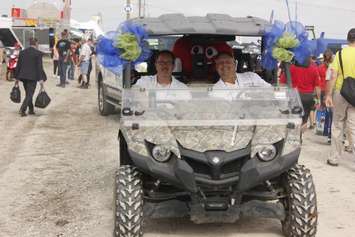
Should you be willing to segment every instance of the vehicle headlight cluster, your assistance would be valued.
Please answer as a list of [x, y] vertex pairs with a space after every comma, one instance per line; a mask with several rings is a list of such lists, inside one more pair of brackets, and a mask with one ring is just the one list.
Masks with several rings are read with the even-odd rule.
[[259, 159], [260, 160], [266, 162], [272, 161], [272, 160], [276, 158], [277, 154], [277, 148], [273, 145], [258, 145], [256, 148], [256, 154]]
[[171, 155], [171, 151], [167, 146], [161, 145], [155, 145], [152, 150], [151, 152], [154, 159], [159, 162], [166, 162], [170, 159]]

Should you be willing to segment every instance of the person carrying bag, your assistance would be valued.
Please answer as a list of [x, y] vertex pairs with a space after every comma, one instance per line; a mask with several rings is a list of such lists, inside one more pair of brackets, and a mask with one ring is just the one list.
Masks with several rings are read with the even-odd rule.
[[29, 114], [34, 115], [33, 97], [36, 87], [38, 81], [43, 89], [43, 84], [47, 78], [43, 68], [43, 60], [42, 62], [43, 53], [37, 49], [38, 45], [37, 39], [31, 37], [29, 41], [30, 46], [24, 50], [20, 51], [18, 63], [14, 75], [16, 79], [16, 84], [22, 80], [25, 91], [25, 98], [22, 104], [20, 109], [20, 113], [21, 117], [27, 116], [26, 111], [28, 107], [29, 110]]
[[[355, 141], [355, 73], [355, 27], [348, 32], [347, 41], [348, 39], [348, 47], [343, 48], [340, 52], [337, 53], [333, 62], [330, 66], [331, 72], [331, 79], [327, 83], [327, 90], [325, 99], [325, 103], [328, 108], [333, 107], [333, 124], [331, 133], [332, 135], [332, 143], [331, 141], [332, 148], [329, 156], [327, 162], [329, 165], [336, 166], [338, 165], [338, 161], [342, 156], [344, 150], [343, 141], [343, 135], [344, 133], [348, 134], [348, 141]], [[354, 143], [350, 145], [354, 148]]]

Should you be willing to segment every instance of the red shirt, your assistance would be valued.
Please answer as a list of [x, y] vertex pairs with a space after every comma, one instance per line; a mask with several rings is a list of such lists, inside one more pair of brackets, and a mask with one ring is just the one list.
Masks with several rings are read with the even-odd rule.
[[323, 63], [324, 64], [320, 64], [318, 67], [319, 74], [320, 78], [320, 85], [321, 91], [325, 91], [326, 87], [326, 74], [328, 67], [327, 65]]
[[[290, 69], [292, 84], [293, 88], [295, 88], [301, 93], [313, 93], [316, 87], [320, 86], [320, 78], [317, 66], [315, 65], [311, 65], [308, 67], [300, 67], [293, 65], [291, 65]], [[286, 77], [284, 73], [280, 76], [280, 83], [286, 84]]]

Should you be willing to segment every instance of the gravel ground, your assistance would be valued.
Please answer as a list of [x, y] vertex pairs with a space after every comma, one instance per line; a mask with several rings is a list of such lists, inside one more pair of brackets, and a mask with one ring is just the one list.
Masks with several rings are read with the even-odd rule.
[[[37, 115], [21, 118], [18, 113], [19, 105], [12, 103], [9, 99], [9, 93], [13, 84], [0, 79], [0, 137], [0, 237], [62, 237], [84, 236], [100, 237], [113, 236], [113, 195], [114, 173], [118, 165], [117, 133], [119, 120], [118, 115], [102, 117], [97, 112], [97, 92], [92, 78], [93, 86], [87, 90], [78, 89], [75, 81], [64, 89], [55, 87], [58, 79], [49, 76], [46, 87], [52, 101], [49, 107], [43, 110], [36, 110]], [[313, 135], [312, 131], [308, 131], [305, 136], [300, 162], [310, 168], [313, 174], [318, 196], [319, 220], [318, 236], [324, 237], [345, 236], [354, 236], [355, 228], [353, 221], [355, 217], [355, 156], [347, 154], [337, 168], [327, 166], [325, 162], [329, 149], [325, 138]], [[263, 237], [281, 236], [281, 225], [277, 220], [253, 219], [244, 219], [235, 224], [195, 225], [186, 219], [146, 221], [146, 236], [152, 237], [165, 236], [215, 236], [242, 237], [246, 236]], [[49, 75], [50, 66], [47, 61], [46, 66]]]

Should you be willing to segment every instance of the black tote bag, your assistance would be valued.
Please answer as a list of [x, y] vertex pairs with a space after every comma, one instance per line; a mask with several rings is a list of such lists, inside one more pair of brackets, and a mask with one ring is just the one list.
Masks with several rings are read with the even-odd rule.
[[41, 89], [41, 90], [37, 96], [35, 103], [35, 107], [42, 108], [46, 108], [49, 104], [51, 101], [51, 100], [47, 93], [44, 89]]
[[10, 100], [15, 103], [20, 103], [21, 101], [21, 92], [17, 83], [12, 89], [11, 93], [10, 94]]

